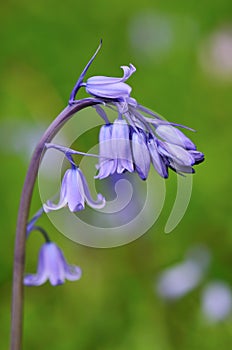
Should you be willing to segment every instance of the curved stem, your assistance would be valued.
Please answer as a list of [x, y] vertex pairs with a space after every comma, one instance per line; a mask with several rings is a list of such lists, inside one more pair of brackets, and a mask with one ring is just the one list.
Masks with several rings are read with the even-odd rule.
[[22, 192], [18, 214], [18, 219], [17, 223], [15, 244], [14, 259], [13, 284], [12, 307], [11, 330], [11, 350], [20, 350], [22, 343], [23, 315], [23, 279], [25, 260], [25, 247], [27, 223], [33, 190], [37, 176], [40, 162], [44, 152], [44, 147], [45, 143], [50, 142], [52, 139], [66, 122], [73, 116], [73, 114], [89, 106], [93, 106], [101, 102], [99, 100], [91, 98], [87, 98], [82, 100], [77, 101], [72, 105], [65, 108], [49, 126], [38, 143], [35, 149], [27, 172]]
[[39, 226], [33, 226], [33, 231], [37, 231], [41, 233], [42, 234], [44, 238], [46, 243], [52, 242], [51, 241], [46, 230]]

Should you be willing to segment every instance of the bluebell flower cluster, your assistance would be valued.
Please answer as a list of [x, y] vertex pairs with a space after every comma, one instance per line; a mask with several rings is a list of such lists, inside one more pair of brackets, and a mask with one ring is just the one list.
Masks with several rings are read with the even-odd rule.
[[181, 131], [169, 124], [160, 124], [154, 131], [148, 123], [149, 130], [136, 125], [136, 121], [134, 121], [135, 126], [128, 125], [125, 120], [116, 119], [113, 124], [106, 124], [101, 127], [99, 139], [100, 153], [100, 160], [98, 166], [99, 171], [97, 178], [102, 179], [116, 172], [119, 174], [125, 171], [133, 172], [136, 171], [141, 178], [146, 181], [151, 163], [162, 178], [168, 178], [168, 170], [169, 168], [179, 173], [194, 173], [193, 166], [203, 161], [204, 157], [203, 153], [196, 150], [196, 147]]
[[131, 95], [132, 88], [125, 82], [137, 69], [131, 64], [128, 66], [121, 66], [124, 73], [122, 78], [99, 76], [90, 77], [85, 83], [83, 80], [87, 70], [98, 52], [99, 48], [98, 49], [85, 68], [80, 77], [71, 95], [70, 104], [75, 103], [74, 96], [80, 87], [84, 87], [86, 92], [99, 99], [105, 107], [115, 110], [118, 114], [118, 118], [112, 123], [109, 122], [107, 115], [104, 109], [100, 105], [96, 109], [97, 113], [101, 116], [105, 123], [101, 128], [99, 136], [99, 152], [100, 158], [98, 166], [98, 174], [95, 178], [102, 179], [116, 173], [120, 174], [125, 171], [132, 172], [137, 172], [141, 179], [146, 180], [151, 164], [162, 178], [168, 178], [168, 170], [171, 169], [180, 174], [189, 173], [194, 173], [194, 165], [201, 163], [204, 159], [204, 154], [198, 150], [195, 144], [182, 132], [177, 127], [193, 130], [185, 126], [166, 121], [156, 114], [147, 108], [139, 104]]
[[[169, 168], [179, 173], [194, 173], [194, 165], [201, 163], [204, 159], [203, 153], [197, 151], [195, 144], [178, 129], [167, 122], [153, 119], [152, 121], [140, 113], [135, 108], [128, 105], [130, 110], [129, 119], [127, 114], [123, 120], [121, 116], [115, 120], [113, 124], [109, 123], [101, 127], [99, 138], [100, 154], [100, 160], [98, 166], [99, 171], [97, 178], [102, 179], [116, 172], [120, 174], [125, 171], [133, 172], [137, 172], [141, 179], [146, 180], [150, 169], [150, 163], [163, 178], [167, 178]], [[120, 103], [116, 102], [117, 108], [120, 108]], [[136, 118], [139, 113], [139, 119]]]
[[[95, 77], [93, 85], [92, 78], [88, 79], [86, 85], [86, 91], [102, 99], [107, 107], [115, 108], [118, 113], [118, 117], [113, 124], [109, 123], [101, 127], [99, 138], [100, 150], [100, 161], [98, 166], [99, 170], [97, 178], [101, 179], [106, 177], [115, 172], [120, 174], [122, 171], [137, 172], [141, 179], [145, 180], [147, 178], [151, 163], [162, 178], [168, 178], [168, 169], [172, 169], [178, 173], [194, 173], [193, 166], [200, 163], [204, 160], [204, 156], [202, 152], [197, 151], [196, 145], [177, 128], [176, 125], [162, 119], [151, 111], [137, 103], [136, 100], [130, 97], [131, 88], [123, 82], [136, 71], [132, 64], [126, 71], [124, 66], [124, 77], [118, 80], [105, 77]], [[111, 100], [105, 100], [108, 96], [105, 92], [107, 88], [111, 89]], [[98, 107], [98, 112], [101, 116], [104, 114]], [[185, 128], [182, 124], [177, 126]]]

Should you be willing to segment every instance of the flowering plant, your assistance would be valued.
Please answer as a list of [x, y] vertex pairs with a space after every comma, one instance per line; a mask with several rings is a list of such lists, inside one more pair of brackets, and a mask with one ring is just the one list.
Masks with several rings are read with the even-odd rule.
[[[99, 155], [87, 154], [98, 159], [96, 179], [103, 179], [114, 174], [121, 174], [125, 172], [136, 173], [142, 180], [146, 180], [152, 165], [161, 177], [168, 178], [170, 169], [181, 175], [195, 172], [193, 167], [204, 160], [204, 154], [197, 150], [196, 145], [178, 129], [190, 129], [182, 125], [166, 121], [157, 114], [137, 102], [131, 95], [132, 88], [126, 82], [137, 69], [132, 65], [122, 67], [124, 75], [120, 78], [101, 76], [90, 77], [84, 82], [86, 73], [101, 47], [101, 44], [82, 72], [70, 96], [69, 104], [51, 124], [45, 132], [35, 149], [26, 177], [20, 204], [16, 236], [12, 312], [12, 350], [19, 350], [21, 345], [23, 292], [23, 280], [25, 285], [38, 286], [49, 280], [52, 285], [58, 285], [64, 283], [65, 279], [72, 281], [78, 280], [81, 276], [81, 270], [78, 266], [68, 265], [61, 250], [55, 243], [51, 242], [47, 232], [36, 223], [43, 213], [61, 209], [67, 206], [71, 212], [77, 212], [85, 209], [85, 203], [95, 209], [102, 209], [106, 203], [103, 194], [98, 194], [96, 201], [92, 197], [86, 180], [82, 171], [72, 158], [74, 154], [86, 154], [61, 145], [52, 144], [51, 140], [65, 123], [77, 112], [87, 107], [92, 106], [103, 120], [99, 135]], [[32, 194], [39, 167], [41, 157], [48, 148], [53, 148], [64, 153], [71, 167], [65, 173], [61, 185], [59, 202], [55, 204], [49, 199], [28, 223], [28, 216]], [[25, 241], [31, 232], [35, 230], [39, 231], [45, 237], [45, 242], [40, 249], [38, 263], [38, 273], [24, 275]], [[93, 97], [80, 100], [76, 100], [76, 95], [80, 88], [84, 88]], [[107, 108], [117, 112], [117, 118], [111, 124], [106, 113]]]

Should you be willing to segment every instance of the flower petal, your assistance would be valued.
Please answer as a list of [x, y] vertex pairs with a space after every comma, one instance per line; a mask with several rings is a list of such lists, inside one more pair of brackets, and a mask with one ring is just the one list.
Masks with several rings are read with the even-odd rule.
[[93, 177], [96, 179], [103, 179], [109, 176], [110, 175], [115, 173], [117, 167], [117, 163], [116, 161], [111, 159], [112, 160], [105, 160], [103, 163], [102, 161], [100, 166], [97, 166], [99, 170], [98, 175]]
[[91, 207], [95, 209], [102, 209], [105, 205], [105, 198], [101, 195], [103, 194], [97, 194], [97, 200], [95, 201], [92, 199], [88, 186], [87, 182], [83, 174], [79, 168], [79, 173], [83, 186], [84, 193], [87, 204]]
[[96, 167], [100, 170], [99, 171], [98, 175], [94, 178], [102, 179], [109, 176], [109, 175], [114, 173], [116, 171], [117, 163], [111, 158], [113, 157], [112, 150], [112, 145], [111, 141], [112, 137], [112, 131], [113, 125], [111, 124], [106, 124], [101, 127], [99, 135], [99, 153], [100, 157], [98, 166]]
[[33, 274], [28, 274], [24, 276], [24, 285], [29, 286], [37, 286], [41, 285], [46, 282], [47, 278], [45, 274], [41, 275]]
[[61, 251], [54, 243], [50, 242], [49, 243], [45, 243], [44, 247], [44, 251], [46, 248], [46, 253], [44, 254], [45, 266], [47, 274], [47, 276], [52, 286], [53, 285], [54, 286], [62, 284], [65, 282], [65, 273], [63, 263], [61, 257]]
[[123, 68], [124, 73], [123, 78], [120, 80], [123, 82], [127, 80], [136, 70], [136, 68], [132, 65], [134, 64], [130, 64], [128, 68], [128, 66], [121, 66], [122, 70]]
[[122, 78], [115, 77], [101, 76], [96, 76], [88, 78], [86, 84], [89, 85], [102, 85], [107, 84], [105, 85], [112, 84], [117, 84], [121, 82], [125, 82], [136, 70], [136, 69], [131, 63], [130, 66], [121, 66], [122, 70], [123, 68], [124, 73]]
[[116, 84], [108, 84], [104, 83], [102, 86], [99, 82], [98, 86], [97, 84], [92, 85], [88, 84], [86, 86], [86, 92], [90, 94], [97, 97], [102, 98], [116, 99], [129, 97], [130, 94], [132, 89], [128, 84], [119, 82]]
[[80, 279], [82, 275], [82, 271], [80, 267], [74, 265], [70, 265], [66, 264], [65, 269], [65, 276], [67, 280], [71, 281], [75, 281]]
[[196, 151], [189, 151], [189, 153], [193, 156], [195, 160], [195, 164], [198, 164], [202, 162], [203, 160], [204, 162], [204, 154], [202, 152]]
[[45, 255], [46, 253], [44, 249], [43, 250], [44, 244], [41, 249], [40, 249], [38, 261], [37, 273], [35, 274], [28, 274], [24, 276], [24, 285], [31, 286], [38, 286], [44, 283], [47, 279], [47, 273], [45, 263]]
[[74, 265], [70, 265], [67, 263], [62, 251], [60, 251], [60, 258], [62, 261], [63, 266], [64, 268], [65, 274], [65, 278], [68, 280], [73, 281], [78, 280], [80, 279], [82, 275], [82, 271], [80, 267]]
[[117, 173], [121, 173], [126, 170], [130, 171], [128, 172], [133, 172], [134, 169], [132, 157], [130, 141], [129, 136], [129, 127], [125, 120], [121, 119], [122, 120], [116, 119], [113, 125], [112, 136], [112, 150], [114, 159], [117, 160]]
[[164, 178], [168, 178], [168, 170], [167, 166], [162, 158], [159, 153], [158, 150], [156, 142], [153, 138], [149, 138], [147, 144], [151, 157], [152, 163], [155, 169], [158, 173], [160, 175]]
[[63, 208], [67, 203], [67, 193], [68, 175], [68, 171], [66, 171], [62, 181], [60, 193], [60, 198], [58, 203], [56, 204], [52, 203], [52, 201], [48, 200], [43, 206], [44, 211], [47, 213], [50, 211], [57, 210]]
[[107, 160], [112, 159], [112, 151], [111, 142], [113, 125], [111, 124], [105, 124], [107, 125], [103, 125], [100, 129], [99, 138], [99, 149], [100, 161], [99, 159], [100, 164], [99, 164], [101, 167], [101, 162], [103, 162]]
[[135, 165], [136, 170], [141, 179], [144, 180], [147, 178], [149, 172], [150, 166], [150, 158], [149, 151], [146, 144], [146, 138], [143, 132], [141, 131], [137, 131], [139, 132], [133, 132], [132, 137], [132, 145], [133, 157]]
[[74, 168], [67, 170], [68, 174], [67, 181], [67, 201], [69, 209], [72, 212], [80, 211], [84, 209], [85, 205], [85, 201], [84, 190], [81, 177], [80, 176], [80, 172], [79, 168]]

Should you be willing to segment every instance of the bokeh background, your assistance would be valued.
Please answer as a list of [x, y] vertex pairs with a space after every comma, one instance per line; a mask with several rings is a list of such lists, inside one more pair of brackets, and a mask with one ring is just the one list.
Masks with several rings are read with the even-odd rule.
[[[232, 336], [231, 296], [232, 284], [232, 223], [231, 208], [232, 175], [231, 158], [232, 96], [232, 4], [230, 0], [177, 1], [130, 1], [71, 1], [59, 2], [50, 0], [34, 2], [26, 0], [1, 2], [0, 21], [1, 25], [0, 86], [0, 153], [1, 157], [0, 190], [1, 205], [0, 216], [1, 223], [0, 264], [0, 349], [8, 349], [9, 343], [10, 308], [14, 237], [20, 194], [31, 153], [35, 143], [46, 127], [67, 103], [70, 92], [79, 74], [103, 37], [103, 47], [88, 75], [101, 75], [121, 76], [120, 65], [132, 63], [137, 67], [137, 71], [130, 80], [134, 97], [144, 105], [159, 112], [168, 120], [189, 125], [199, 131], [191, 136], [206, 156], [206, 161], [198, 167], [194, 180], [192, 196], [187, 212], [181, 222], [171, 234], [164, 234], [164, 228], [175, 198], [176, 175], [172, 174], [166, 183], [167, 193], [164, 207], [158, 221], [143, 237], [128, 245], [110, 249], [96, 249], [78, 245], [67, 239], [55, 229], [46, 217], [41, 220], [53, 239], [63, 248], [68, 261], [83, 267], [83, 277], [80, 281], [53, 288], [49, 284], [36, 288], [25, 288], [25, 316], [24, 349], [137, 350], [206, 350], [230, 348]], [[36, 232], [27, 243], [27, 271], [35, 271], [38, 251], [43, 239]], [[39, 192], [35, 190], [32, 212], [40, 206]], [[213, 293], [208, 293], [211, 283], [220, 283]], [[86, 134], [86, 140], [82, 140], [82, 150], [89, 142]], [[190, 252], [198, 246], [197, 256]]]

